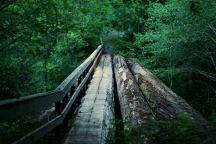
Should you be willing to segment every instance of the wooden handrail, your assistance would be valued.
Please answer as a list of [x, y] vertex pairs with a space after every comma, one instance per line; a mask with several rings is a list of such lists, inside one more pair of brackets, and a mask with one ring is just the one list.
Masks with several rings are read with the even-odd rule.
[[61, 100], [62, 91], [58, 91], [55, 90], [53, 91], [42, 93], [36, 94], [29, 96], [13, 99], [6, 100], [0, 101], [0, 112], [1, 118], [0, 116], [0, 121], [8, 121], [16, 119], [18, 117], [23, 115], [27, 113], [32, 113], [39, 112], [49, 107], [54, 103], [60, 100]]
[[63, 123], [63, 122], [70, 110], [72, 105], [83, 87], [92, 73], [95, 67], [102, 52], [101, 50], [100, 50], [95, 59], [93, 63], [85, 77], [76, 89], [72, 96], [71, 97], [69, 101], [59, 116], [56, 117], [50, 121], [43, 125], [37, 129], [29, 133], [25, 136], [18, 140], [19, 141], [14, 142], [14, 144], [27, 144], [32, 143], [32, 142], [37, 140], [41, 137], [48, 133], [48, 132], [52, 130], [58, 126]]
[[49, 92], [41, 93], [23, 97], [12, 99], [11, 99], [0, 101], [0, 112], [1, 118], [0, 116], [0, 121], [6, 121], [13, 120], [20, 116], [25, 115], [23, 114], [30, 113], [39, 112], [49, 107], [54, 103], [62, 100], [67, 93], [68, 93], [70, 89], [77, 81], [82, 75], [93, 63], [97, 57], [100, 52], [101, 54], [102, 49], [102, 45], [100, 45], [86, 60], [69, 75], [55, 90]]

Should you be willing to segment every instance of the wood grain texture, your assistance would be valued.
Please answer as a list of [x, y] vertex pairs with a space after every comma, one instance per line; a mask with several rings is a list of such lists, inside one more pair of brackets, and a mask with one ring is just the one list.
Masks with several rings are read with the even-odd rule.
[[141, 125], [141, 124], [146, 122], [147, 119], [151, 119], [153, 116], [153, 114], [149, 106], [141, 92], [136, 82], [128, 68], [126, 62], [124, 58], [120, 56], [114, 56], [113, 62], [114, 66], [115, 77], [117, 86], [118, 96], [120, 103], [120, 107], [123, 119], [124, 120], [128, 122], [132, 127]]

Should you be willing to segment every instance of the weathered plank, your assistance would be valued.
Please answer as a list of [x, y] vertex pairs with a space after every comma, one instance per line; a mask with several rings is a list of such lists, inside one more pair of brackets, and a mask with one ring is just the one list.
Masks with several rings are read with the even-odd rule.
[[147, 69], [139, 65], [136, 59], [129, 59], [128, 62], [129, 67], [142, 91], [147, 100], [154, 112], [157, 118], [164, 119], [171, 119], [176, 117], [180, 114], [184, 114], [186, 115], [193, 120], [197, 121], [204, 129], [204, 130], [208, 131], [209, 130], [209, 126], [207, 121], [202, 117], [200, 113], [193, 109], [183, 98], [179, 96], [170, 89]]
[[84, 144], [101, 144], [105, 143], [106, 138], [108, 134], [109, 130], [112, 126], [110, 121], [114, 118], [113, 95], [113, 87], [112, 70], [111, 57], [108, 55], [103, 55], [98, 66], [97, 67], [88, 89], [85, 96], [83, 97], [82, 102], [82, 103], [72, 126], [72, 128], [69, 132], [65, 141], [65, 144], [72, 144], [70, 143], [77, 144], [75, 143]]
[[114, 66], [114, 70], [117, 87], [118, 94], [120, 105], [120, 107], [123, 119], [124, 120], [128, 122], [130, 126], [135, 127], [141, 125], [141, 124], [146, 122], [147, 119], [151, 119], [153, 115], [151, 114], [153, 114], [140, 90], [127, 66], [126, 62], [124, 58], [120, 56], [114, 56], [113, 62]]
[[27, 113], [30, 113], [39, 112], [49, 107], [54, 103], [58, 101], [61, 101], [66, 94], [67, 94], [73, 84], [74, 85], [77, 81], [78, 79], [83, 73], [90, 65], [101, 51], [102, 49], [102, 45], [100, 45], [85, 61], [68, 76], [54, 91], [36, 94], [29, 96], [22, 97], [18, 98], [0, 101], [0, 112], [1, 118], [0, 116], [0, 121], [7, 121], [12, 120]]

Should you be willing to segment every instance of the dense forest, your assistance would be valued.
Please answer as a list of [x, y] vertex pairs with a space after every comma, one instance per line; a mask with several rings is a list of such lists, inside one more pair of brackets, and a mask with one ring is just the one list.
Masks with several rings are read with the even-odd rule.
[[[212, 0], [105, 0], [48, 0], [44, 1], [36, 0], [9, 0], [0, 2], [0, 100], [5, 99], [23, 96], [55, 89], [65, 78], [68, 75], [101, 43], [114, 45], [114, 53], [127, 57], [133, 57], [138, 58], [142, 65], [149, 69], [161, 79], [168, 86], [179, 95], [183, 97], [188, 103], [202, 114], [212, 125], [216, 127], [216, 17], [216, 1]], [[110, 42], [105, 38], [112, 32], [120, 32], [125, 34], [122, 38], [113, 38]], [[175, 121], [168, 124], [175, 126], [179, 121]], [[190, 143], [203, 143], [197, 140]], [[5, 129], [5, 125], [1, 125], [0, 129]], [[162, 121], [160, 125], [166, 125]], [[182, 142], [177, 139], [176, 143]], [[184, 119], [180, 121], [186, 123]], [[181, 131], [175, 135], [182, 133]]]

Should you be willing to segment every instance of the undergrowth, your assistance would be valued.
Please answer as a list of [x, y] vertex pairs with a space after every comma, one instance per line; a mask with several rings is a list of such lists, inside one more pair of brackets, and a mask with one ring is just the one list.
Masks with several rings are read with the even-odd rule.
[[[140, 143], [155, 144], [214, 144], [215, 142], [208, 140], [207, 139], [205, 135], [202, 131], [200, 127], [194, 122], [193, 122], [184, 116], [180, 116], [175, 119], [171, 120], [150, 120], [148, 121], [144, 124], [143, 125], [136, 128], [125, 129], [120, 131], [118, 131], [116, 136], [107, 140], [107, 144], [115, 144], [119, 143], [126, 144], [136, 144]], [[128, 124], [124, 122], [123, 122], [123, 124]]]

